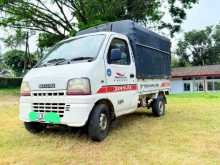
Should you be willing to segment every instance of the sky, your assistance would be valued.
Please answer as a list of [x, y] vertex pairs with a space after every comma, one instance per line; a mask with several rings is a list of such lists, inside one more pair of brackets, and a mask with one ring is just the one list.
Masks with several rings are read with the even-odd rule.
[[192, 9], [187, 12], [187, 17], [182, 26], [183, 31], [189, 31], [195, 29], [201, 29], [209, 25], [214, 25], [220, 23], [220, 0], [200, 0], [199, 4], [195, 5]]
[[220, 0], [199, 0], [199, 3], [193, 6], [193, 8], [189, 10], [187, 10], [187, 16], [182, 25], [181, 30], [179, 33], [175, 34], [175, 36], [172, 40], [172, 50], [173, 52], [176, 48], [177, 43], [181, 38], [182, 40], [184, 32], [188, 32], [188, 31], [204, 29], [206, 26], [215, 25], [219, 23], [220, 23]]
[[[195, 30], [202, 29], [207, 26], [211, 25], [215, 25], [219, 23], [220, 23], [220, 0], [199, 0], [199, 3], [193, 6], [193, 8], [187, 11], [187, 17], [183, 24], [182, 25], [182, 29], [180, 33], [176, 34], [174, 39], [172, 39], [173, 46], [172, 49], [175, 50], [176, 44], [180, 38], [181, 39], [183, 36], [184, 32], [190, 31], [195, 29], [197, 29]], [[31, 52], [32, 51], [36, 50], [36, 38], [32, 38], [30, 41]], [[5, 32], [0, 31], [0, 37], [4, 36], [5, 34]], [[5, 49], [4, 48], [1, 42], [0, 45], [2, 49], [1, 51], [4, 52]]]

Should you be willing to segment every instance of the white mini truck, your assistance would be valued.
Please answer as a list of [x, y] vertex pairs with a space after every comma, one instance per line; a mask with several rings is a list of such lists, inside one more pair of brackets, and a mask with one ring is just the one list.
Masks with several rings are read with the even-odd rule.
[[72, 127], [79, 127], [86, 126], [88, 130], [88, 135], [92, 140], [101, 141], [108, 135], [111, 121], [120, 116], [133, 112], [139, 107], [152, 107], [152, 111], [155, 116], [163, 116], [165, 113], [166, 95], [169, 91], [170, 87], [170, 48], [171, 44], [169, 40], [140, 26], [129, 20], [124, 20], [105, 24], [79, 32], [75, 37], [63, 41], [54, 46], [38, 64], [25, 75], [21, 86], [20, 109], [19, 117], [24, 123], [25, 128], [32, 133], [38, 133], [46, 129], [48, 125], [66, 125]]

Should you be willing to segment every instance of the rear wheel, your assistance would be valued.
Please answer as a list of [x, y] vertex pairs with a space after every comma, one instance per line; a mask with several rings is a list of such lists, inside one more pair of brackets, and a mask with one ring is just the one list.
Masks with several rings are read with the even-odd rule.
[[157, 98], [153, 100], [152, 107], [152, 111], [154, 115], [158, 117], [166, 115], [165, 114], [165, 100], [164, 96], [158, 96]]
[[44, 129], [45, 131], [46, 125], [45, 124], [34, 122], [24, 122], [24, 125], [27, 131], [29, 131], [31, 133], [36, 134], [42, 132]]
[[88, 123], [88, 134], [91, 139], [95, 141], [101, 141], [105, 139], [108, 134], [110, 125], [110, 115], [108, 106], [104, 104], [100, 104], [96, 105], [91, 114]]

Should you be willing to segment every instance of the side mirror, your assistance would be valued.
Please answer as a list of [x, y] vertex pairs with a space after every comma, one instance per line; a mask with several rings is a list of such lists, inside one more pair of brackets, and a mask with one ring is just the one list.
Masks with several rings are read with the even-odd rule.
[[111, 52], [110, 61], [112, 62], [117, 61], [121, 59], [121, 53], [120, 49], [112, 49]]

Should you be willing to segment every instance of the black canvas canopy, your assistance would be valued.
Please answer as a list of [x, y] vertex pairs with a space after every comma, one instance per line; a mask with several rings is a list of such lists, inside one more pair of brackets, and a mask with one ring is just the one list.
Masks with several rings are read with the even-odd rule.
[[137, 74], [137, 78], [141, 79], [150, 78], [166, 78], [170, 76], [171, 72], [170, 66], [171, 60], [171, 56], [170, 49], [171, 45], [170, 40], [145, 28], [130, 20], [124, 20], [122, 21], [112, 22], [94, 27], [78, 32], [77, 35], [81, 35], [90, 33], [106, 31], [121, 33], [125, 35], [129, 38], [133, 51], [135, 59], [136, 70]]

